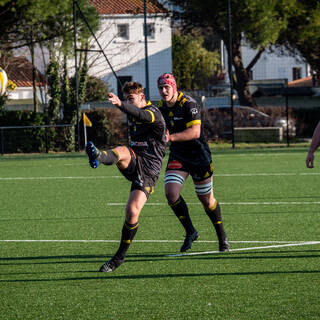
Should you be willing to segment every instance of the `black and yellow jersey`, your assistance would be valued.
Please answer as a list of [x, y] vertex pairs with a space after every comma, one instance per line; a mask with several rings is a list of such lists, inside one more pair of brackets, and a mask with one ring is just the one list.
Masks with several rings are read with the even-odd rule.
[[144, 108], [139, 108], [136, 106], [128, 103], [122, 102], [120, 109], [128, 115], [130, 141], [129, 145], [135, 153], [143, 158], [143, 163], [147, 172], [151, 174], [158, 175], [161, 170], [163, 158], [165, 154], [166, 142], [165, 137], [166, 127], [164, 119], [158, 108], [154, 106], [149, 101]]
[[[199, 104], [191, 97], [181, 92], [178, 92], [178, 99], [174, 106], [168, 107], [164, 101], [160, 101], [158, 106], [165, 120], [167, 128], [170, 134], [178, 133], [183, 131], [195, 124], [201, 124], [201, 110]], [[202, 132], [201, 130], [201, 136], [197, 139], [179, 142], [171, 142], [170, 149], [170, 157], [192, 166], [203, 165], [208, 165], [211, 161], [211, 152]]]

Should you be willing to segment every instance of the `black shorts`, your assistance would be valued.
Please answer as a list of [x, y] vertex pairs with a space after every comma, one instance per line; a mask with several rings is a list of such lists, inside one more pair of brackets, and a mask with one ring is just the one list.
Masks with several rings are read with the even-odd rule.
[[154, 191], [155, 185], [158, 178], [153, 176], [148, 173], [148, 174], [143, 170], [144, 166], [142, 164], [142, 160], [140, 156], [134, 153], [134, 151], [130, 148], [128, 148], [131, 154], [131, 160], [128, 167], [125, 169], [118, 169], [126, 179], [132, 182], [131, 187], [131, 191], [136, 190], [140, 190], [144, 192], [148, 198]]
[[213, 174], [213, 165], [212, 161], [208, 164], [202, 165], [192, 166], [183, 162], [170, 157], [169, 156], [168, 164], [167, 162], [166, 172], [172, 170], [183, 171], [188, 173], [192, 176], [193, 180], [194, 181], [199, 182], [211, 177]]

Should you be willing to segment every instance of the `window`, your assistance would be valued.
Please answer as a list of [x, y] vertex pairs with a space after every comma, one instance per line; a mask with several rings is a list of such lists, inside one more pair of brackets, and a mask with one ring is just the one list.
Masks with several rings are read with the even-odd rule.
[[[119, 76], [119, 80], [121, 81], [122, 85], [122, 86], [127, 82], [133, 81], [132, 80], [132, 76]], [[123, 100], [124, 99], [123, 96], [122, 88], [119, 83], [119, 81], [117, 81], [117, 88], [118, 98], [119, 96], [120, 100]]]
[[129, 25], [127, 24], [119, 24], [117, 25], [118, 31], [118, 37], [124, 40], [129, 40]]
[[[146, 27], [147, 34], [147, 38], [151, 39], [155, 39], [155, 24], [153, 23], [147, 23], [147, 29]], [[143, 23], [143, 27], [144, 29], [144, 25]], [[144, 35], [144, 32], [143, 33]]]
[[253, 80], [253, 71], [251, 70], [250, 69], [248, 73], [249, 79], [249, 80]]
[[296, 80], [301, 78], [301, 70], [302, 72], [301, 68], [295, 67], [296, 68], [292, 68], [292, 80]]

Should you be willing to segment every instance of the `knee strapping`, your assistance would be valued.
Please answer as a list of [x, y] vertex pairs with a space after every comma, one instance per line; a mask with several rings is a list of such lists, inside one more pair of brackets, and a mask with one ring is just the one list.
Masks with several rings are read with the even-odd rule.
[[195, 185], [195, 191], [197, 195], [204, 195], [209, 194], [212, 190], [212, 181], [211, 181], [208, 183], [199, 185]]
[[164, 180], [165, 184], [171, 183], [175, 183], [183, 185], [183, 184], [185, 181], [184, 177], [183, 177], [180, 175], [176, 173], [169, 173], [171, 172], [167, 173], [166, 172]]

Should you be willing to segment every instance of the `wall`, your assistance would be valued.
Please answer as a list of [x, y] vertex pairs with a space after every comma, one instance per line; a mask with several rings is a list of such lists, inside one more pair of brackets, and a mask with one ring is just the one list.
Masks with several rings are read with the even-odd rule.
[[[109, 15], [101, 16], [101, 20], [99, 30], [95, 34], [104, 52], [112, 67], [118, 76], [132, 76], [133, 80], [141, 82], [146, 87], [145, 64], [145, 48], [143, 28], [144, 19], [143, 15], [121, 14], [123, 15]], [[170, 19], [161, 14], [153, 15], [148, 14], [147, 17], [147, 23], [155, 23], [155, 38], [148, 40], [149, 74], [150, 94], [151, 99], [155, 100], [160, 98], [156, 85], [156, 81], [159, 75], [165, 72], [172, 72], [172, 57], [171, 42], [172, 38], [171, 33]], [[89, 74], [107, 81], [117, 94], [117, 81], [106, 59], [102, 53], [89, 52]], [[41, 51], [40, 48], [36, 48], [36, 66], [40, 72], [45, 73], [49, 62], [49, 56], [47, 50]], [[129, 40], [124, 40], [117, 37], [117, 24], [129, 24]], [[20, 48], [15, 51], [15, 56], [24, 55], [31, 61], [29, 52], [27, 48]], [[68, 60], [69, 76], [74, 75], [74, 58]], [[90, 49], [98, 50], [100, 46], [92, 39]]]
[[[309, 68], [305, 62], [299, 56], [293, 57], [285, 53], [281, 54], [279, 50], [273, 53], [269, 52], [264, 52], [252, 70], [253, 72], [253, 80], [275, 79], [284, 78], [288, 79], [289, 82], [293, 80], [292, 68], [301, 68], [301, 79], [309, 75]], [[257, 51], [252, 49], [247, 46], [242, 46], [242, 52], [244, 65], [247, 66], [253, 58]]]
[[[102, 18], [100, 30], [105, 31], [100, 33], [98, 39], [100, 43], [108, 44], [105, 50], [105, 53], [110, 63], [118, 76], [132, 76], [132, 80], [140, 82], [146, 87], [145, 60], [145, 46], [143, 28], [143, 15], [119, 15], [117, 16], [108, 16]], [[160, 98], [156, 85], [156, 81], [160, 74], [167, 72], [172, 72], [171, 28], [169, 19], [159, 16], [152, 17], [148, 16], [147, 23], [155, 23], [155, 39], [148, 39], [148, 52], [149, 74], [150, 98], [155, 100]], [[98, 76], [109, 83], [115, 92], [117, 92], [117, 81], [105, 58], [101, 55], [93, 54], [89, 60], [94, 63], [94, 67], [90, 68], [90, 73]], [[129, 40], [124, 40], [117, 37], [117, 24], [122, 24], [126, 22], [129, 26]]]
[[[293, 80], [292, 73], [292, 68], [301, 68], [301, 79], [310, 75], [310, 66], [303, 61], [302, 57], [296, 56], [295, 57], [291, 56], [284, 49], [282, 54], [278, 49], [274, 53], [266, 51], [263, 53], [258, 61], [252, 69], [253, 75], [253, 80], [280, 79], [288, 79], [288, 83]], [[252, 60], [258, 51], [253, 49], [244, 44], [241, 49], [242, 49], [242, 55], [244, 67], [246, 67]], [[224, 48], [223, 60], [222, 62], [225, 67], [226, 71], [226, 81], [229, 82], [228, 71], [228, 57], [226, 49]]]

